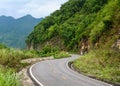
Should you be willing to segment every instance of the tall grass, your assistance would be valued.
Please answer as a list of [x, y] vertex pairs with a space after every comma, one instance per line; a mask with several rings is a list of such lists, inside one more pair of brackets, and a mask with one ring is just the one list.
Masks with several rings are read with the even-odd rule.
[[8, 69], [7, 71], [3, 69], [0, 68], [0, 86], [21, 86], [20, 83], [20, 82], [17, 75], [16, 76], [16, 72], [15, 74], [12, 70]]
[[[64, 52], [60, 52], [58, 48], [56, 47], [52, 48], [51, 46], [47, 46], [45, 47], [41, 50], [39, 51], [38, 49], [37, 51], [33, 50], [32, 51], [28, 50], [21, 50], [9, 48], [0, 48], [0, 65], [3, 65], [1, 66], [5, 68], [1, 68], [0, 66], [0, 86], [20, 86], [19, 78], [17, 77], [20, 77], [16, 75], [17, 70], [18, 71], [25, 66], [27, 65], [24, 63], [19, 62], [23, 59], [38, 57], [45, 56], [51, 56], [51, 55], [58, 59], [59, 58], [68, 57], [69, 55], [68, 53]], [[11, 71], [12, 68], [15, 71]]]
[[35, 51], [31, 51], [23, 50], [25, 51], [14, 49], [0, 49], [0, 64], [11, 68], [20, 68], [23, 64], [19, 62], [23, 59], [31, 58], [38, 57], [39, 57], [38, 54], [35, 53]]
[[79, 71], [87, 75], [94, 76], [100, 79], [106, 80], [114, 82], [119, 82], [120, 84], [120, 51], [118, 50], [103, 49], [99, 49], [95, 50], [89, 51], [91, 52], [83, 56], [77, 60], [73, 62], [74, 67]]
[[70, 54], [68, 52], [60, 51], [62, 52], [55, 53], [54, 56], [55, 59], [63, 58], [70, 57]]
[[[36, 56], [37, 58], [37, 54], [35, 52], [29, 51], [27, 51], [23, 50], [25, 51], [15, 49], [5, 48], [1, 48], [0, 51], [0, 65], [3, 65], [1, 66], [3, 67], [0, 66], [0, 86], [20, 86], [19, 78], [17, 77], [20, 77], [16, 75], [16, 72], [20, 70], [22, 68], [27, 65], [27, 64], [19, 62], [23, 59], [30, 58], [32, 58]], [[11, 70], [12, 69], [14, 70]]]

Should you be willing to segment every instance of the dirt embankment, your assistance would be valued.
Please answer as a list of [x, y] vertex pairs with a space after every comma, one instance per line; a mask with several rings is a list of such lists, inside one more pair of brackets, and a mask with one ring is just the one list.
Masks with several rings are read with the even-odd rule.
[[48, 57], [44, 58], [35, 58], [27, 59], [20, 61], [23, 63], [27, 63], [32, 64], [28, 66], [27, 67], [22, 69], [18, 74], [20, 77], [20, 79], [22, 86], [37, 86], [35, 84], [31, 79], [28, 73], [28, 70], [30, 66], [35, 63], [38, 62], [46, 60], [52, 60], [54, 58], [52, 57]]

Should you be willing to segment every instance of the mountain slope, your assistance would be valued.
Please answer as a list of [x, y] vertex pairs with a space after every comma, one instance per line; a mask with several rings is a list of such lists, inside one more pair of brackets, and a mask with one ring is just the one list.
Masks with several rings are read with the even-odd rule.
[[27, 15], [20, 18], [16, 19], [12, 18], [14, 17], [0, 16], [0, 42], [5, 44], [10, 47], [19, 48], [25, 48], [25, 40], [28, 34], [33, 30], [34, 26], [38, 24], [42, 19], [43, 18], [38, 18], [38, 19], [31, 16], [31, 15]]
[[27, 44], [30, 49], [31, 45], [34, 49], [42, 49], [40, 48], [45, 46], [44, 45], [48, 44], [54, 46], [58, 46], [63, 49], [65, 50], [69, 50], [80, 51], [82, 47], [82, 46], [86, 46], [93, 47], [98, 46], [98, 44], [104, 46], [104, 45], [110, 47], [118, 38], [119, 40], [119, 36], [120, 20], [120, 1], [118, 0], [69, 0], [68, 2], [61, 6], [60, 10], [58, 10], [53, 13], [49, 16], [44, 19], [36, 26], [34, 30], [28, 37], [26, 41]]
[[82, 73], [89, 76], [94, 77], [101, 80], [120, 83], [120, 0], [70, 0], [61, 6], [60, 10], [58, 10], [53, 13], [49, 16], [44, 19], [35, 27], [33, 31], [27, 38], [26, 42], [29, 49], [42, 49], [44, 46], [49, 45], [52, 47], [56, 47], [56, 46], [62, 49], [63, 50], [71, 51], [75, 51], [82, 54], [87, 53], [89, 53], [88, 54], [81, 56], [81, 58], [75, 61], [73, 61], [73, 67], [81, 73]]

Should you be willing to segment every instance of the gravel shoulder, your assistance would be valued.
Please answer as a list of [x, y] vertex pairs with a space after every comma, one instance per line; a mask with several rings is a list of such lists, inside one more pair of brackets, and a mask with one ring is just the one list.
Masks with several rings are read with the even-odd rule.
[[28, 71], [29, 67], [34, 64], [34, 63], [46, 60], [51, 60], [55, 58], [52, 57], [47, 57], [43, 58], [35, 58], [27, 59], [20, 61], [23, 63], [27, 63], [32, 64], [30, 65], [25, 68], [24, 67], [21, 71], [20, 70], [18, 74], [20, 77], [20, 81], [22, 85], [23, 86], [37, 86], [35, 84], [29, 76]]

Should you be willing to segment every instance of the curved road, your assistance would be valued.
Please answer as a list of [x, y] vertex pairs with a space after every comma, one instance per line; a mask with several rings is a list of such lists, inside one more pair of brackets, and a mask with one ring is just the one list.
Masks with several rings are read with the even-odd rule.
[[37, 83], [41, 86], [113, 86], [111, 85], [106, 83], [93, 79], [87, 77], [76, 72], [75, 72], [68, 67], [67, 64], [70, 61], [78, 58], [79, 57], [81, 56], [77, 55], [73, 55], [69, 58], [60, 59], [54, 60], [48, 60], [37, 63], [32, 66], [31, 65], [30, 72], [29, 70], [31, 76], [35, 81]]

